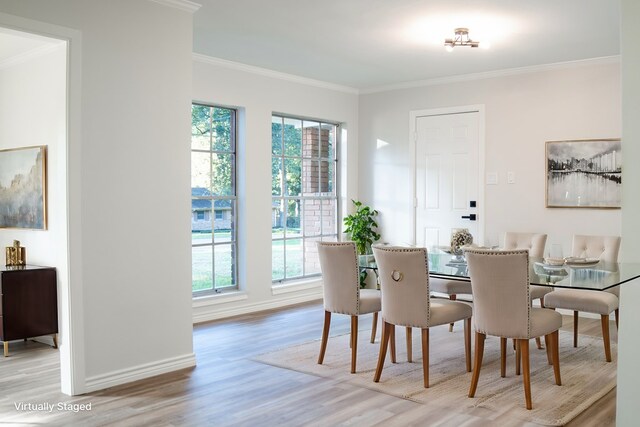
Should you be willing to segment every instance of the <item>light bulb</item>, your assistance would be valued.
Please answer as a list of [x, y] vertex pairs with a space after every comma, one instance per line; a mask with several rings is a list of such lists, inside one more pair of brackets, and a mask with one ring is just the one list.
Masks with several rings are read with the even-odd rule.
[[490, 42], [486, 41], [484, 41], [479, 43], [479, 47], [482, 49], [489, 49], [491, 46]]
[[448, 52], [452, 52], [453, 50], [453, 46], [448, 44], [445, 47], [446, 51]]

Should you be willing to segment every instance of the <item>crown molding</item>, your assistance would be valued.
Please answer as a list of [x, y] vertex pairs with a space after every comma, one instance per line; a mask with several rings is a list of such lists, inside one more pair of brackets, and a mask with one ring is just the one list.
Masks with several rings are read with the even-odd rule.
[[567, 69], [606, 64], [620, 63], [620, 55], [611, 56], [571, 61], [538, 65], [485, 72], [430, 79], [394, 84], [365, 88], [359, 91], [360, 94], [370, 94], [395, 90], [405, 89], [428, 86], [440, 85], [510, 76], [563, 69]]
[[340, 85], [291, 74], [276, 71], [268, 69], [213, 57], [197, 53], [193, 53], [193, 57], [194, 61], [212, 65], [220, 66], [226, 68], [250, 73], [300, 84], [351, 94], [359, 94], [358, 89], [352, 87]]
[[59, 42], [51, 43], [41, 46], [29, 50], [15, 55], [0, 61], [0, 70], [15, 66], [29, 61], [38, 57], [43, 56], [56, 50], [64, 46], [66, 42], [61, 41]]
[[188, 0], [150, 0], [150, 1], [174, 8], [191, 13], [194, 13], [200, 9], [202, 5]]

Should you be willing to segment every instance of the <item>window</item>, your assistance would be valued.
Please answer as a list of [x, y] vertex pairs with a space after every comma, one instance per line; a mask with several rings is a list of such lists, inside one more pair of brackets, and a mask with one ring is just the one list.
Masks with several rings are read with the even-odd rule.
[[[192, 291], [197, 295], [237, 288], [237, 237], [236, 156], [236, 110], [200, 104], [192, 104], [191, 174], [192, 212], [196, 212], [196, 220], [192, 222]], [[224, 221], [217, 220], [219, 214], [224, 210], [229, 212]]]
[[221, 210], [216, 210], [215, 213], [215, 219], [218, 220], [223, 220], [224, 218], [224, 212]]
[[291, 279], [319, 275], [320, 269], [316, 243], [320, 241], [337, 241], [338, 203], [336, 188], [337, 176], [336, 140], [338, 125], [319, 121], [272, 115], [272, 280], [276, 282]]

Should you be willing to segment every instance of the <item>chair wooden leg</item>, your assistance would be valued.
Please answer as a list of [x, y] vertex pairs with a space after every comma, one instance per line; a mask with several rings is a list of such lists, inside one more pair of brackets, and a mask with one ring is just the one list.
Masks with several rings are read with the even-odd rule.
[[578, 346], [578, 322], [579, 324], [578, 315], [578, 311], [574, 311], [574, 316], [573, 314], [574, 322], [574, 329], [573, 327], [574, 333], [574, 339], [573, 344], [574, 348]]
[[377, 366], [374, 376], [374, 382], [379, 382], [383, 368], [389, 342], [390, 336], [390, 331], [389, 324], [383, 320], [382, 325], [382, 336], [380, 342], [380, 348]]
[[351, 315], [351, 334], [352, 338], [351, 359], [351, 372], [352, 374], [356, 372], [356, 365], [357, 349], [358, 327], [358, 315]]
[[407, 356], [407, 360], [410, 364], [412, 361], [412, 328], [410, 327], [406, 327], [406, 336]]
[[615, 312], [615, 318], [616, 328], [618, 331], [619, 323], [619, 309], [616, 309]]
[[465, 359], [467, 372], [471, 372], [471, 318], [467, 318], [464, 322], [464, 329], [465, 351]]
[[396, 351], [395, 330], [395, 325], [389, 324], [390, 332], [390, 347], [391, 359], [392, 363], [396, 363]]
[[520, 339], [519, 344], [520, 350], [522, 354], [522, 360], [523, 380], [525, 396], [526, 406], [528, 410], [532, 409], [531, 393], [530, 376], [529, 351], [529, 339]]
[[516, 375], [520, 375], [521, 360], [521, 349], [520, 340], [516, 340], [516, 355], [515, 359], [516, 359], [515, 373]]
[[[453, 294], [455, 295], [450, 295], [449, 298], [451, 301], [455, 301], [457, 299], [457, 295]], [[450, 323], [449, 326], [449, 332], [453, 332], [454, 323]]]
[[556, 331], [550, 335], [550, 342], [552, 349], [553, 366], [556, 384], [560, 386], [561, 384], [560, 366], [559, 357], [559, 333], [560, 332]]
[[477, 387], [482, 363], [484, 348], [484, 343], [486, 336], [485, 334], [476, 331], [475, 338], [475, 342], [474, 365], [472, 379], [469, 392], [469, 398], [474, 398]]
[[544, 338], [545, 340], [545, 344], [547, 356], [548, 364], [551, 365], [553, 364], [552, 354], [551, 343], [550, 345], [551, 338], [551, 334], [547, 335], [546, 334]]
[[501, 377], [504, 378], [506, 377], [506, 343], [507, 339], [502, 337], [500, 339], [501, 367]]
[[540, 299], [540, 304], [541, 308], [546, 308], [544, 304], [544, 297], [543, 297], [541, 298]]
[[378, 312], [374, 312], [373, 314], [372, 327], [371, 337], [370, 342], [373, 343], [375, 342], [375, 338], [377, 330], [378, 316]]
[[[536, 337], [535, 340], [537, 348], [538, 349], [542, 349], [542, 346], [540, 337]], [[545, 344], [546, 346], [546, 343]]]
[[423, 371], [424, 387], [429, 389], [429, 330], [430, 329], [426, 328], [421, 330], [422, 345], [423, 367]]
[[321, 346], [320, 353], [318, 359], [318, 364], [322, 364], [324, 358], [327, 345], [328, 338], [331, 320], [331, 312], [325, 310], [324, 324], [322, 336]]
[[609, 326], [609, 315], [601, 315], [602, 330], [602, 334], [604, 343], [605, 355], [607, 362], [612, 362], [610, 345]]

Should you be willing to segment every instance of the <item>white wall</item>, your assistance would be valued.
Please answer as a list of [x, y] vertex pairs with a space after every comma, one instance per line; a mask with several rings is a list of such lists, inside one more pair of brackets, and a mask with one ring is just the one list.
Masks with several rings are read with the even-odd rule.
[[0, 149], [42, 145], [47, 145], [48, 209], [48, 226], [46, 231], [39, 231], [15, 229], [0, 229], [0, 249], [10, 245], [16, 238], [27, 250], [27, 260], [29, 264], [52, 266], [66, 270], [66, 178], [66, 53], [64, 44], [58, 41], [58, 45], [46, 48], [42, 54], [0, 69]]
[[[640, 38], [640, 29], [637, 24], [640, 17], [640, 3], [635, 0], [622, 0], [622, 107], [624, 154], [624, 182], [623, 191], [622, 234], [623, 260], [627, 262], [640, 262], [640, 202], [638, 196], [638, 183], [640, 183], [640, 170], [637, 166], [640, 155], [640, 93], [640, 47], [637, 42]], [[618, 344], [618, 375], [616, 424], [621, 427], [636, 426], [640, 417], [640, 407], [638, 403], [637, 385], [640, 381], [640, 371], [637, 366], [640, 355], [640, 338], [637, 329], [640, 324], [640, 278], [621, 286], [620, 311], [621, 315]]]
[[[499, 238], [506, 231], [544, 232], [549, 235], [547, 245], [561, 243], [566, 253], [570, 250], [572, 233], [620, 235], [620, 210], [574, 209], [545, 209], [545, 141], [574, 139], [617, 138], [621, 136], [620, 66], [616, 63], [604, 63], [470, 81], [419, 87], [364, 95], [360, 97], [360, 128], [359, 187], [360, 197], [381, 211], [381, 226], [384, 240], [396, 243], [411, 242], [411, 193], [409, 139], [409, 111], [436, 108], [484, 104], [486, 117], [486, 171], [499, 173], [499, 185], [485, 186], [485, 236]], [[515, 171], [516, 184], [506, 184], [506, 171]], [[378, 138], [389, 144], [376, 149]]]
[[[301, 284], [272, 288], [271, 275], [271, 156], [271, 114], [276, 112], [343, 123], [343, 128], [347, 134], [347, 140], [342, 141], [340, 158], [342, 195], [340, 202], [343, 211], [349, 207], [350, 201], [357, 193], [357, 152], [358, 106], [356, 93], [285, 80], [287, 76], [269, 72], [267, 76], [259, 70], [245, 71], [251, 67], [238, 67], [197, 55], [194, 64], [193, 100], [207, 103], [240, 108], [238, 169], [239, 185], [239, 286], [242, 294], [214, 296], [194, 302], [194, 321], [198, 322], [315, 299], [321, 297], [320, 280], [314, 280]], [[278, 75], [285, 78], [277, 78], [272, 75]]]
[[[145, 0], [128, 1], [66, 0], [47, 2], [31, 0], [1, 2], [0, 24], [70, 37], [70, 137], [68, 147], [69, 198], [70, 278], [64, 299], [70, 301], [71, 323], [62, 343], [65, 347], [71, 334], [72, 355], [69, 360], [63, 358], [62, 375], [71, 377], [71, 386], [65, 392], [80, 393], [192, 365], [195, 361], [192, 349], [190, 237], [190, 153], [189, 148], [191, 88], [192, 14]], [[136, 220], [135, 215], [145, 215], [145, 221]], [[75, 367], [69, 373], [68, 362]]]

